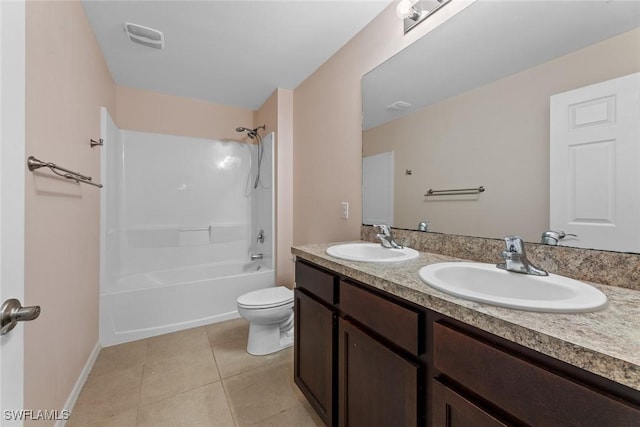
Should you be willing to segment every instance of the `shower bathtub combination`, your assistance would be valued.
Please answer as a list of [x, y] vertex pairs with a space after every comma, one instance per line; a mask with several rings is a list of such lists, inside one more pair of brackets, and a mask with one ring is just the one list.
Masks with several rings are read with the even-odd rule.
[[102, 116], [101, 180], [105, 185], [101, 194], [100, 327], [100, 343], [104, 347], [239, 317], [236, 302], [239, 296], [251, 291], [274, 286], [273, 155], [274, 133], [266, 135], [259, 144], [147, 133], [118, 129], [103, 107]]

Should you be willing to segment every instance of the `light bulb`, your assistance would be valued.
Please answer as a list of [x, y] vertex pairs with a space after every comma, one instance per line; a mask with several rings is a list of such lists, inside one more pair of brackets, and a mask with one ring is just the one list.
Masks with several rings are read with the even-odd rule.
[[398, 17], [403, 19], [408, 18], [416, 19], [415, 17], [419, 16], [419, 12], [412, 6], [419, 1], [417, 0], [400, 0], [397, 6], [396, 12]]

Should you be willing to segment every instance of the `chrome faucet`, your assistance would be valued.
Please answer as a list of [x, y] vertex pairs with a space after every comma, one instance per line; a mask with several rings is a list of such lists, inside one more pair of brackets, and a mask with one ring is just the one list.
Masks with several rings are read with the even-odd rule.
[[514, 272], [540, 276], [546, 276], [549, 274], [544, 270], [539, 268], [530, 263], [526, 256], [526, 254], [523, 240], [518, 236], [509, 236], [504, 238], [506, 249], [501, 252], [501, 256], [506, 262], [495, 265], [499, 268]]
[[263, 259], [263, 254], [261, 253], [257, 253], [259, 254], [251, 254], [250, 258], [252, 261], [257, 260]]
[[264, 243], [264, 230], [262, 229], [260, 229], [257, 235], [256, 242], [259, 243]]
[[379, 225], [373, 225], [378, 229], [379, 233], [375, 236], [381, 241], [381, 245], [386, 248], [403, 249], [404, 247], [395, 241], [389, 226], [385, 224]]

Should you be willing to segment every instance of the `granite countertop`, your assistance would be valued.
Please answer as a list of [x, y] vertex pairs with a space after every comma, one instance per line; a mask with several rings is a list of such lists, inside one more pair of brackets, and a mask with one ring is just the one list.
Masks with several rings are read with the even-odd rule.
[[326, 249], [333, 244], [316, 244], [292, 247], [292, 253], [296, 256], [332, 270], [340, 274], [382, 290], [422, 306], [588, 371], [640, 391], [640, 291], [591, 283], [607, 295], [610, 304], [599, 312], [566, 314], [558, 313], [539, 313], [503, 308], [475, 302], [452, 296], [437, 290], [422, 282], [418, 275], [419, 269], [426, 265], [440, 262], [457, 261], [461, 259], [443, 255], [421, 252], [419, 257], [413, 260], [397, 263], [374, 263], [354, 262], [337, 259], [326, 254]]

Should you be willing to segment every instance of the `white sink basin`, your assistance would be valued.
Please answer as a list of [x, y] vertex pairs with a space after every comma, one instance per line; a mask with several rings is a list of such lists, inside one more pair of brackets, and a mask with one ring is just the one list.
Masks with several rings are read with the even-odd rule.
[[427, 284], [446, 293], [466, 299], [511, 308], [542, 312], [583, 312], [596, 311], [605, 307], [607, 303], [607, 297], [595, 287], [579, 281], [553, 274], [546, 276], [536, 276], [506, 271], [498, 268], [493, 264], [458, 262], [450, 262], [428, 265], [419, 270], [419, 276]]
[[416, 258], [420, 254], [416, 250], [406, 247], [402, 249], [385, 248], [378, 243], [348, 243], [331, 246], [326, 250], [327, 254], [336, 258], [352, 261], [357, 261], [377, 263], [394, 262], [400, 262]]

